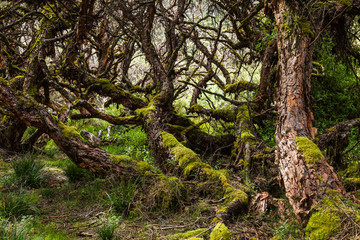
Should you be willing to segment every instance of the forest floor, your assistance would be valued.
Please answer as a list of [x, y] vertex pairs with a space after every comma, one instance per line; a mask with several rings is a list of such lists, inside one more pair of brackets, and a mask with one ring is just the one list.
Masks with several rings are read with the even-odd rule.
[[[136, 174], [129, 176], [95, 175], [86, 170], [78, 168], [60, 151], [52, 141], [46, 141], [37, 153], [22, 155], [18, 154], [12, 155], [1, 154], [2, 158], [0, 162], [0, 204], [0, 239], [52, 239], [56, 240], [69, 239], [187, 239], [191, 237], [198, 237], [205, 240], [210, 238], [210, 234], [216, 224], [214, 218], [223, 194], [216, 186], [216, 182], [206, 183], [200, 189], [197, 179], [184, 179], [167, 191], [161, 179], [161, 174], [146, 175]], [[233, 219], [227, 225], [231, 233], [231, 239], [304, 239], [304, 231], [299, 226], [282, 191], [277, 196], [272, 198], [265, 211], [247, 211]], [[146, 135], [138, 128], [120, 131], [113, 142], [103, 148], [114, 154], [126, 154], [133, 158], [143, 159], [151, 163], [151, 157], [146, 144]], [[28, 184], [33, 180], [17, 176], [14, 171], [15, 165], [25, 159], [32, 159], [41, 163], [42, 166], [37, 184]], [[250, 195], [254, 196], [265, 192], [257, 184], [248, 184]], [[16, 235], [20, 238], [9, 238]]]

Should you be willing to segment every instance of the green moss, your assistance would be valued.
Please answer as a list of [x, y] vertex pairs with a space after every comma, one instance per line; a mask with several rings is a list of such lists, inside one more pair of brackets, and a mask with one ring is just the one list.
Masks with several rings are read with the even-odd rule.
[[304, 155], [306, 163], [311, 164], [315, 164], [320, 161], [323, 157], [323, 156], [320, 150], [315, 143], [314, 143], [306, 137], [296, 137], [296, 139], [297, 149]]
[[344, 186], [347, 188], [353, 187], [360, 186], [360, 178], [346, 178], [344, 181]]
[[229, 203], [239, 201], [242, 203], [247, 204], [248, 202], [248, 197], [246, 193], [239, 189], [237, 189], [233, 187], [230, 185], [231, 186], [227, 186], [227, 187], [225, 190], [225, 195], [226, 199], [225, 203]]
[[115, 155], [111, 154], [110, 157], [111, 161], [115, 164], [125, 164], [123, 165], [131, 163], [134, 161], [128, 156], [126, 155]]
[[189, 109], [190, 110], [202, 110], [203, 108], [201, 105], [196, 104], [192, 105]]
[[229, 172], [226, 169], [216, 170], [208, 168], [209, 169], [204, 169], [206, 174], [210, 180], [220, 180], [222, 184], [226, 183], [229, 176]]
[[140, 108], [135, 110], [136, 114], [142, 117], [146, 116], [149, 113], [155, 111], [155, 107], [154, 104], [150, 103], [147, 107], [144, 108]]
[[246, 90], [249, 91], [253, 91], [257, 89], [258, 87], [258, 85], [257, 84], [242, 80], [237, 82], [236, 82], [232, 84], [229, 84], [225, 86], [224, 92], [229, 93], [238, 93]]
[[312, 37], [310, 38], [314, 38], [315, 36], [314, 32], [311, 29], [311, 23], [308, 21], [298, 21], [297, 23], [302, 32], [302, 35]]
[[208, 230], [205, 228], [201, 228], [199, 229], [190, 231], [183, 233], [178, 233], [170, 236], [169, 239], [177, 240], [184, 239], [199, 239], [199, 238], [192, 238], [195, 236], [200, 235], [198, 236], [204, 235], [204, 233]]
[[105, 89], [109, 91], [117, 91], [117, 90], [116, 86], [107, 79], [96, 79], [98, 80], [94, 83], [99, 86], [100, 86]]
[[189, 163], [186, 167], [185, 166], [184, 173], [185, 177], [189, 176], [190, 174], [193, 170], [202, 169], [211, 169], [211, 166], [208, 164], [196, 161], [196, 162]]
[[139, 161], [138, 163], [137, 161], [136, 168], [137, 166], [137, 171], [141, 174], [143, 174], [147, 172], [147, 171], [151, 171], [152, 170], [152, 166], [148, 163], [144, 161]]
[[200, 159], [198, 155], [190, 149], [186, 147], [182, 144], [171, 134], [164, 131], [161, 133], [164, 145], [165, 145], [170, 148], [171, 153], [174, 157], [179, 163], [180, 168], [185, 168], [189, 163], [193, 162], [200, 161]]
[[229, 122], [234, 122], [236, 119], [235, 111], [232, 109], [214, 109], [210, 111], [212, 116], [213, 117], [217, 119], [221, 119], [225, 120]]
[[317, 212], [312, 215], [306, 227], [305, 231], [307, 238], [314, 240], [318, 240], [329, 239], [330, 236], [336, 233], [340, 230], [341, 224], [341, 218], [340, 218], [338, 210], [337, 210], [330, 208], [323, 211]]
[[193, 237], [189, 238], [185, 240], [205, 240], [203, 238]]
[[99, 78], [91, 81], [93, 85], [93, 86], [98, 87], [106, 91], [111, 92], [116, 92], [117, 95], [121, 96], [125, 96], [136, 101], [142, 102], [144, 101], [140, 98], [136, 96], [135, 96], [129, 92], [122, 89], [118, 87], [108, 79], [103, 79]]
[[[308, 223], [305, 229], [306, 239], [315, 239], [313, 240], [328, 239], [334, 235], [338, 232], [343, 230], [345, 226], [351, 226], [347, 223], [352, 223], [356, 222], [360, 214], [358, 209], [358, 205], [350, 200], [341, 195], [335, 190], [328, 189], [326, 192], [326, 197], [313, 206], [312, 209], [314, 212], [310, 218]], [[349, 239], [353, 239], [350, 234]]]
[[83, 139], [83, 138], [80, 134], [75, 126], [67, 126], [63, 123], [61, 121], [57, 120], [57, 124], [61, 130], [63, 134], [64, 137], [68, 138]]
[[246, 105], [242, 105], [244, 106], [239, 107], [236, 119], [241, 122], [248, 121], [250, 120], [250, 113], [247, 106]]
[[186, 192], [184, 186], [179, 178], [175, 177], [168, 177], [164, 175], [160, 175], [158, 178], [159, 180], [158, 184], [154, 185], [151, 192], [152, 192], [153, 198], [155, 198], [155, 205], [160, 208], [164, 210], [178, 210], [179, 208], [180, 203], [186, 198]]
[[231, 240], [232, 234], [228, 228], [226, 227], [224, 223], [218, 223], [213, 230], [210, 235], [210, 240]]
[[337, 4], [341, 6], [351, 6], [353, 1], [354, 0], [336, 0]]

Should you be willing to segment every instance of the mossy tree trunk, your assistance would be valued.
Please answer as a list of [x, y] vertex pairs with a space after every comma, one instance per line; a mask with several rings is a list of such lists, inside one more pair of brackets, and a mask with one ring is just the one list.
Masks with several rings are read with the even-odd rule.
[[317, 200], [323, 196], [328, 188], [337, 190], [341, 193], [346, 193], [336, 174], [323, 157], [316, 145], [311, 142], [314, 138], [316, 131], [312, 124], [314, 119], [313, 114], [310, 108], [310, 84], [312, 68], [312, 58], [314, 46], [312, 37], [314, 36], [310, 29], [304, 29], [305, 27], [310, 28], [310, 22], [302, 16], [300, 16], [297, 9], [301, 5], [296, 1], [292, 2], [284, 0], [279, 0], [272, 6], [278, 31], [278, 40], [279, 74], [277, 95], [278, 120], [276, 130], [276, 139], [277, 147], [276, 157], [285, 187], [287, 196], [301, 224], [306, 225], [311, 207]]

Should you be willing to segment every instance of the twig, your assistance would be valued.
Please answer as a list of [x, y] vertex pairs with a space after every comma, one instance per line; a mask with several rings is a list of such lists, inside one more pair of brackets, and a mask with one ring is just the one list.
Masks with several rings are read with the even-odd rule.
[[[194, 238], [198, 237], [207, 232], [215, 227], [215, 225], [212, 226], [205, 230], [194, 236], [191, 237]], [[223, 238], [222, 236], [221, 240]]]

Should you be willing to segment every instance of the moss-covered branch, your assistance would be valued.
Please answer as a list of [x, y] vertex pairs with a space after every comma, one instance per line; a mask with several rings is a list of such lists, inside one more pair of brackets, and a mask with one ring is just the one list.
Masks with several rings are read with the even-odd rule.
[[239, 93], [245, 91], [253, 91], [257, 89], [258, 89], [259, 85], [254, 83], [242, 80], [241, 81], [235, 82], [236, 83], [226, 85], [224, 91], [226, 93]]
[[206, 115], [218, 120], [223, 120], [227, 122], [235, 122], [236, 120], [236, 115], [235, 110], [231, 109], [207, 109], [197, 104], [193, 104], [188, 110], [189, 112], [193, 112]]
[[212, 168], [209, 164], [203, 163], [198, 155], [190, 149], [186, 147], [182, 144], [171, 134], [166, 131], [161, 132], [163, 142], [169, 149], [174, 158], [178, 163], [180, 168], [184, 169], [184, 173], [185, 177], [189, 176], [193, 172], [201, 172], [207, 179], [215, 181], [220, 181], [224, 192], [225, 201], [221, 205], [218, 210], [217, 215], [218, 220], [227, 220], [231, 215], [235, 215], [247, 208], [248, 201], [248, 197], [246, 193], [239, 189], [234, 187], [229, 180], [229, 174], [227, 170], [216, 170]]
[[95, 92], [101, 95], [109, 97], [114, 101], [112, 102], [116, 103], [121, 104], [128, 108], [132, 110], [135, 110], [139, 108], [143, 108], [147, 105], [145, 101], [131, 93], [117, 86], [109, 80], [107, 79], [94, 79], [91, 81], [91, 85], [88, 89], [87, 93], [90, 93]]
[[106, 121], [110, 123], [115, 125], [119, 125], [130, 124], [139, 125], [143, 124], [142, 118], [138, 115], [126, 116], [121, 117], [109, 115], [99, 111], [92, 105], [86, 101], [82, 100], [78, 102], [77, 102], [75, 106], [76, 107], [82, 107], [86, 109], [89, 113], [90, 114], [77, 114], [71, 115], [71, 119], [75, 119], [94, 118], [98, 118]]

